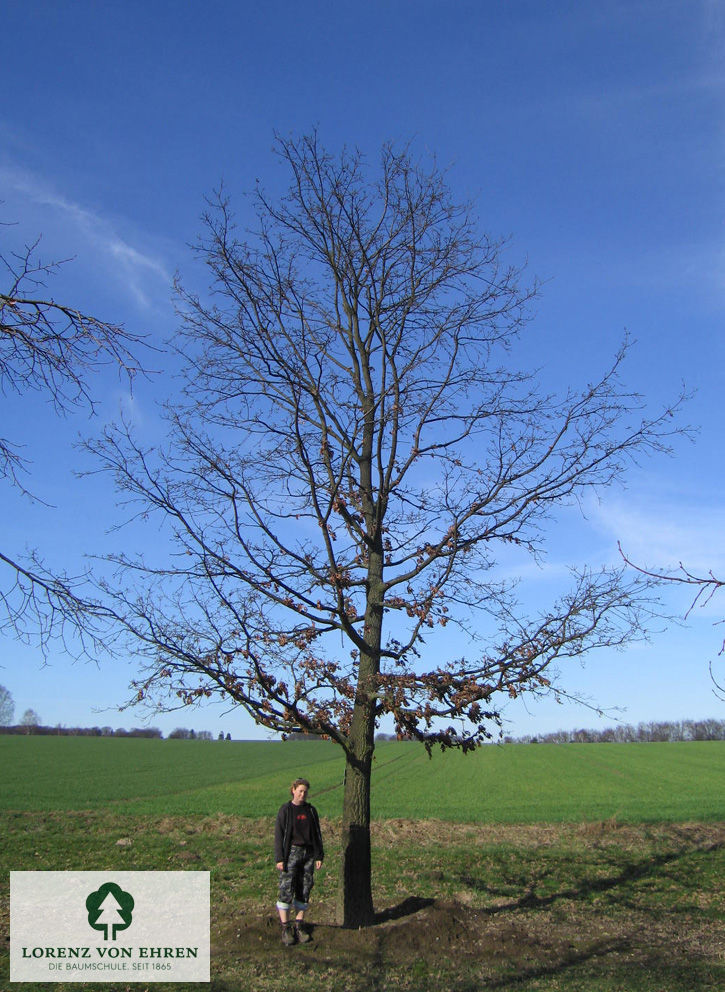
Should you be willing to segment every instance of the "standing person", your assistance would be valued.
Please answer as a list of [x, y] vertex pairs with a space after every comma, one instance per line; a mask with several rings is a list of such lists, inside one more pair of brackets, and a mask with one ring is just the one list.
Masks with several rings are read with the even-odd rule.
[[[310, 941], [310, 935], [303, 927], [304, 914], [309, 904], [309, 896], [314, 883], [314, 871], [321, 868], [324, 855], [322, 837], [318, 813], [315, 808], [306, 801], [310, 785], [306, 779], [298, 778], [290, 785], [291, 800], [282, 805], [278, 813], [275, 826], [275, 854], [276, 866], [280, 873], [277, 907], [282, 928], [282, 942], [288, 946], [298, 941], [304, 943]], [[294, 925], [290, 919], [290, 910], [296, 909]]]

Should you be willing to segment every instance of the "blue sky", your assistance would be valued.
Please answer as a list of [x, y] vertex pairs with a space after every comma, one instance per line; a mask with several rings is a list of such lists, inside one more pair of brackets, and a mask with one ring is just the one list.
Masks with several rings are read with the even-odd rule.
[[[532, 578], [542, 588], [569, 563], [612, 561], [620, 540], [632, 557], [652, 565], [686, 564], [725, 575], [722, 430], [723, 314], [725, 307], [725, 3], [694, 0], [608, 3], [471, 0], [369, 0], [364, 4], [341, 2], [108, 2], [5, 0], [0, 75], [0, 195], [5, 249], [41, 235], [43, 259], [73, 258], [52, 282], [53, 296], [160, 341], [174, 333], [170, 283], [176, 270], [193, 282], [195, 272], [188, 246], [199, 232], [204, 197], [223, 179], [239, 210], [257, 178], [273, 191], [285, 181], [271, 154], [273, 131], [303, 133], [316, 126], [325, 145], [355, 144], [374, 156], [384, 140], [408, 141], [451, 167], [450, 182], [461, 198], [474, 198], [484, 230], [511, 237], [511, 253], [546, 284], [522, 352], [557, 389], [583, 384], [602, 372], [627, 331], [637, 343], [626, 369], [626, 380], [655, 407], [675, 397], [683, 381], [695, 393], [685, 417], [699, 428], [695, 443], [679, 441], [673, 458], [646, 462], [630, 475], [628, 486], [586, 506], [586, 522], [566, 513], [552, 534], [547, 562]], [[52, 564], [74, 570], [86, 555], [124, 546], [128, 536], [111, 528], [124, 518], [109, 479], [75, 476], [74, 469], [89, 467], [72, 443], [125, 411], [146, 441], [159, 437], [160, 423], [153, 404], [174, 387], [163, 373], [133, 391], [109, 374], [92, 383], [101, 407], [94, 421], [76, 415], [59, 422], [41, 396], [1, 397], [4, 432], [25, 444], [36, 503], [5, 487], [0, 492], [0, 547], [13, 552], [38, 546]], [[622, 654], [602, 653], [571, 673], [568, 684], [628, 722], [722, 715], [707, 673], [722, 641], [717, 600], [682, 627], [672, 627]], [[32, 706], [47, 724], [141, 726], [147, 714], [113, 711], [134, 672], [132, 659], [80, 666], [54, 650], [44, 668], [38, 651], [5, 637], [0, 643], [0, 680], [14, 695], [17, 715]], [[613, 722], [577, 708], [538, 702], [508, 708], [509, 732], [519, 734]], [[262, 735], [245, 716], [211, 709], [150, 719], [166, 732], [180, 724], [241, 737]], [[667, 601], [682, 614], [689, 604], [685, 591], [672, 591]], [[158, 536], [149, 529], [141, 539], [151, 546]]]

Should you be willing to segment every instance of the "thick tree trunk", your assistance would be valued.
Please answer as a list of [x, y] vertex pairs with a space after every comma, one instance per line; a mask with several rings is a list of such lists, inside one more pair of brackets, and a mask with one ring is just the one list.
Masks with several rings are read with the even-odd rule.
[[370, 925], [374, 919], [371, 876], [370, 808], [371, 777], [374, 748], [375, 723], [382, 621], [381, 597], [375, 596], [368, 604], [366, 627], [368, 638], [368, 650], [360, 656], [357, 692], [347, 743], [342, 825], [342, 860], [337, 912], [338, 924], [349, 928], [358, 928]]
[[370, 392], [362, 404], [366, 411], [361, 474], [361, 486], [367, 531], [370, 535], [364, 632], [364, 645], [360, 649], [357, 689], [346, 749], [346, 763], [343, 801], [341, 871], [337, 910], [337, 922], [345, 928], [368, 927], [374, 920], [371, 871], [370, 810], [371, 775], [374, 749], [375, 719], [381, 653], [384, 597], [383, 584], [384, 560], [382, 534], [382, 507], [376, 507], [373, 495], [372, 470], [375, 405], [370, 399], [372, 389], [368, 380]]
[[360, 759], [348, 754], [345, 774], [342, 829], [341, 875], [337, 909], [337, 922], [344, 927], [358, 928], [370, 925], [374, 917], [371, 876], [370, 808], [371, 761], [372, 748], [369, 757]]

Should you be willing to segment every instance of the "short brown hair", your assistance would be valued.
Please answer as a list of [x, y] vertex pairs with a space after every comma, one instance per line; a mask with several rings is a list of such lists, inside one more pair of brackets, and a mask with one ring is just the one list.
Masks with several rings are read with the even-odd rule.
[[293, 794], [295, 789], [300, 785], [304, 785], [309, 791], [310, 787], [310, 782], [303, 778], [298, 778], [290, 785], [290, 793]]

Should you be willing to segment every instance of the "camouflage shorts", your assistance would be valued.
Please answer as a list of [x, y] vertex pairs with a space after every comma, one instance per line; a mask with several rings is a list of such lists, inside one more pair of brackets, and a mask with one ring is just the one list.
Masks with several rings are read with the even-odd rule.
[[292, 846], [287, 862], [287, 871], [280, 871], [277, 909], [290, 909], [293, 905], [298, 911], [307, 909], [310, 893], [314, 883], [314, 867], [315, 863], [314, 854], [309, 848]]

